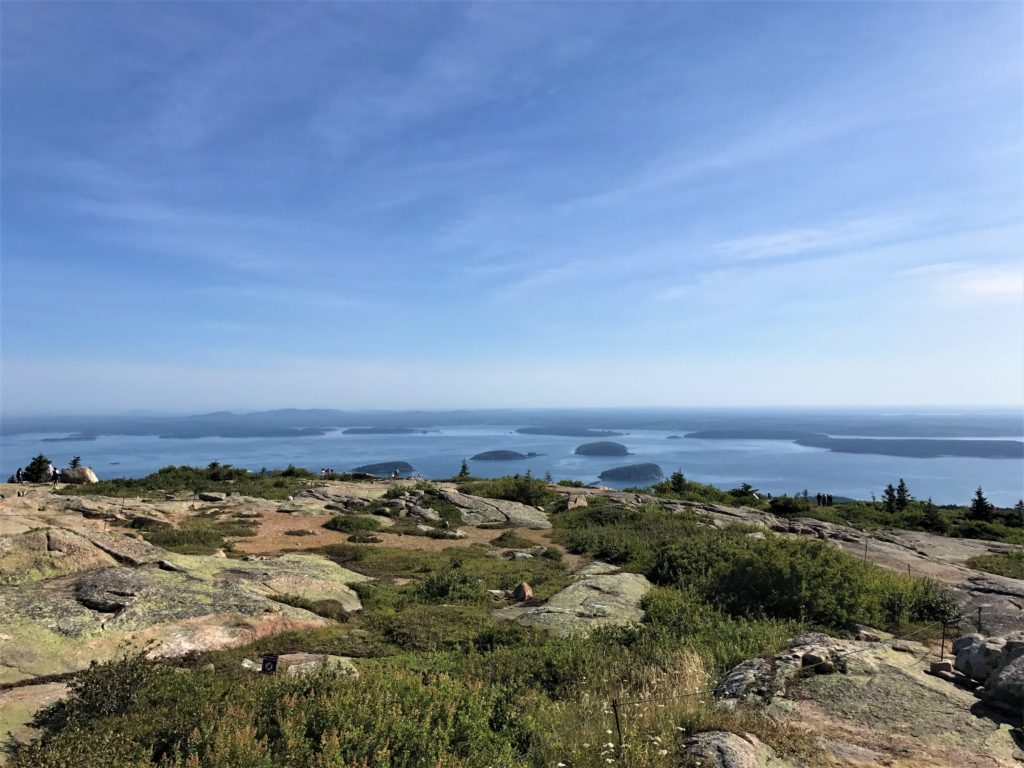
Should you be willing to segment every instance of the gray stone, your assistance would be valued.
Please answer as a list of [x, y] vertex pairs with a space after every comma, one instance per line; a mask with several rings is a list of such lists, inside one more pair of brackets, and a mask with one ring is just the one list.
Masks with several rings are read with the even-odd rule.
[[222, 502], [226, 500], [226, 494], [217, 492], [201, 492], [197, 495], [199, 500], [206, 502]]
[[1018, 656], [994, 671], [985, 686], [983, 697], [988, 703], [1007, 709], [1020, 715], [1024, 709], [1024, 656]]
[[351, 657], [306, 653], [281, 654], [278, 659], [278, 672], [286, 674], [293, 677], [311, 674], [324, 670], [328, 670], [359, 676]]
[[961, 648], [956, 654], [954, 665], [956, 669], [970, 678], [984, 684], [994, 671], [1002, 664], [1003, 647], [1006, 639], [998, 637], [991, 637]]

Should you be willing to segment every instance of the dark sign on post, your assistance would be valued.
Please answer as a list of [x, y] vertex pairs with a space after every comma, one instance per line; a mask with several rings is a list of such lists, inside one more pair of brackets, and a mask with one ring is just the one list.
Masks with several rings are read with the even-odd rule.
[[277, 670], [279, 658], [278, 654], [272, 653], [267, 653], [262, 656], [262, 661], [261, 672], [264, 674], [274, 674]]

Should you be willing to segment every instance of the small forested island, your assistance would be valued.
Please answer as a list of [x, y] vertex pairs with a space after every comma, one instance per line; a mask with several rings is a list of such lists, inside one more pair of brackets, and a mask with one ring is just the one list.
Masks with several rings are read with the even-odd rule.
[[520, 460], [535, 457], [541, 455], [534, 452], [524, 454], [516, 451], [506, 450], [493, 450], [479, 453], [469, 458], [474, 461], [507, 461]]
[[396, 471], [403, 474], [411, 473], [415, 470], [408, 462], [402, 461], [389, 461], [364, 465], [354, 468], [351, 472], [374, 475], [382, 475], [391, 474]]
[[625, 482], [649, 482], [663, 477], [663, 470], [659, 465], [652, 463], [640, 463], [612, 468], [601, 472], [599, 476], [601, 480], [607, 480]]
[[575, 449], [574, 453], [578, 455], [597, 456], [624, 456], [629, 455], [629, 451], [625, 445], [612, 441], [599, 441], [581, 444]]

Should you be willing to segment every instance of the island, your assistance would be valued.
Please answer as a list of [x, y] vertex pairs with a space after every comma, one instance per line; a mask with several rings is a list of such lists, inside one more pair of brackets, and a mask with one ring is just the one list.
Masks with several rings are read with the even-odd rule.
[[479, 453], [471, 457], [470, 460], [477, 461], [511, 461], [531, 458], [541, 455], [534, 452], [530, 452], [526, 454], [509, 450], [493, 450]]
[[570, 437], [609, 437], [622, 436], [624, 433], [609, 430], [550, 426], [542, 426], [540, 427], [525, 427], [517, 429], [516, 432], [521, 434]]
[[599, 476], [601, 480], [625, 482], [649, 482], [662, 478], [664, 474], [660, 466], [653, 463], [640, 463], [612, 468], [601, 472]]
[[422, 429], [417, 429], [402, 427], [353, 427], [342, 430], [342, 434], [349, 435], [398, 435], [421, 434], [427, 434], [432, 430]]
[[402, 461], [390, 461], [364, 465], [354, 468], [351, 472], [372, 475], [388, 475], [392, 474], [396, 471], [402, 474], [410, 474], [415, 470], [408, 462]]
[[625, 445], [612, 441], [599, 441], [581, 444], [575, 449], [574, 453], [578, 455], [595, 456], [624, 456], [629, 455], [629, 451]]

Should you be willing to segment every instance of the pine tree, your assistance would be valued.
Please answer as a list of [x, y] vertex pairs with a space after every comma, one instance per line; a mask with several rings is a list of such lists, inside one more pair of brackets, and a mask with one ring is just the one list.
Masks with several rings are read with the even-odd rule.
[[948, 529], [948, 523], [930, 497], [923, 505], [922, 516], [922, 525], [927, 530], [936, 533], [945, 533]]
[[71, 458], [70, 464], [70, 468], [75, 469], [81, 467], [81, 457], [77, 455]]
[[883, 491], [882, 497], [882, 501], [885, 511], [891, 514], [896, 512], [896, 489], [890, 482]]
[[904, 480], [901, 477], [896, 489], [895, 508], [899, 511], [903, 511], [907, 509], [911, 498]]
[[29, 482], [45, 482], [50, 480], [50, 468], [52, 464], [51, 460], [42, 453], [33, 458], [29, 465], [23, 472], [23, 478]]
[[550, 471], [546, 471], [545, 474], [544, 478], [545, 482], [549, 483], [549, 484], [553, 482], [553, 478]]
[[466, 479], [470, 477], [470, 472], [467, 460], [463, 459], [458, 475], [458, 479]]
[[991, 521], [994, 515], [994, 507], [988, 501], [984, 495], [981, 487], [979, 486], [976, 491], [971, 503], [968, 515], [970, 519], [981, 521]]
[[1024, 527], [1024, 499], [1020, 499], [1014, 506], [1014, 510], [1016, 514], [1017, 518], [1015, 523], [1007, 523], [1019, 527]]
[[687, 482], [684, 475], [678, 468], [670, 477], [670, 486], [673, 492], [679, 494], [683, 493], [686, 489]]

